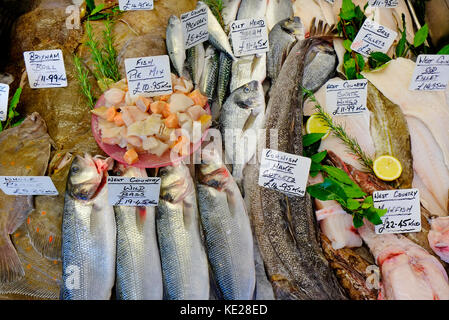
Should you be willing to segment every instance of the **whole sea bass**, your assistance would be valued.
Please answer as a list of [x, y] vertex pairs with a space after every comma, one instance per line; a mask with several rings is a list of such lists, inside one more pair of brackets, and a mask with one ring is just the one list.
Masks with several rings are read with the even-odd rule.
[[160, 170], [161, 182], [161, 191], [159, 204], [157, 208], [156, 223], [163, 275], [164, 298], [171, 300], [209, 300], [209, 278], [207, 258], [201, 238], [195, 188], [188, 167], [182, 164], [165, 167]]
[[[114, 209], [116, 219], [117, 233], [117, 267], [116, 286], [117, 298], [124, 300], [161, 300], [163, 296], [162, 274], [161, 265], [156, 234], [155, 217], [155, 207], [149, 207], [115, 206]], [[120, 164], [114, 171], [124, 177], [147, 177], [146, 170], [133, 167], [126, 167]]]
[[208, 256], [213, 272], [215, 280], [219, 287], [223, 298], [229, 300], [248, 300], [253, 298], [256, 278], [255, 269], [252, 232], [244, 201], [241, 195], [237, 185], [221, 160], [221, 144], [219, 153], [218, 148], [213, 148], [214, 144], [210, 143], [203, 151], [202, 163], [199, 167], [199, 176], [197, 185], [199, 209], [204, 232]]
[[[291, 299], [345, 299], [344, 294], [329, 266], [324, 256], [317, 237], [318, 232], [310, 197], [306, 193], [305, 197], [288, 196], [280, 192], [258, 186], [259, 165], [248, 166], [244, 180], [245, 184], [245, 192], [250, 196], [252, 219], [256, 235], [264, 262], [274, 288], [275, 294], [278, 298]], [[278, 144], [275, 148], [280, 151], [298, 155], [302, 155], [302, 129], [303, 115], [302, 111], [303, 93], [299, 86], [307, 84], [307, 88], [321, 87], [334, 72], [337, 60], [330, 44], [318, 38], [310, 38], [302, 42], [299, 42], [293, 47], [282, 68], [277, 81], [272, 89], [267, 109], [266, 130], [266, 135], [260, 137], [261, 143], [276, 138]], [[305, 77], [306, 64], [313, 64], [323, 76], [319, 79], [315, 78], [311, 79]], [[317, 56], [326, 54], [330, 55], [329, 59], [319, 59], [327, 63], [319, 63], [311, 56], [312, 52]], [[273, 138], [271, 134], [278, 134]]]
[[[41, 176], [45, 174], [50, 156], [51, 143], [51, 139], [47, 132], [47, 127], [44, 121], [38, 113], [34, 113], [29, 116], [18, 126], [4, 131], [0, 133], [0, 176]], [[22, 225], [33, 208], [33, 196], [18, 196], [6, 195], [0, 190], [0, 283], [6, 283], [18, 280], [23, 277], [25, 273], [15, 248], [11, 242], [9, 235]]]
[[64, 210], [62, 230], [62, 237], [63, 281], [61, 289], [61, 299], [68, 300], [106, 300], [110, 299], [115, 280], [116, 238], [116, 225], [113, 208], [108, 202], [106, 184], [107, 172], [112, 166], [112, 158], [104, 159], [100, 157], [92, 157], [87, 154], [83, 156], [76, 156], [72, 164], [68, 181]]

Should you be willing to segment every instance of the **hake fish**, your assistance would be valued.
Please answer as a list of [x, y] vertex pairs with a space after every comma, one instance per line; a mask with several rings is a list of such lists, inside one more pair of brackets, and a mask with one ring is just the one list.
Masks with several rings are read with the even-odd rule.
[[181, 20], [176, 16], [172, 14], [169, 19], [166, 31], [166, 44], [168, 53], [171, 61], [177, 73], [180, 77], [184, 75], [184, 63], [186, 59], [186, 52], [183, 33]]
[[[21, 125], [4, 131], [0, 133], [0, 176], [41, 176], [45, 174], [50, 156], [51, 144], [51, 139], [47, 132], [47, 127], [44, 121], [38, 113], [33, 113], [25, 119]], [[5, 283], [15, 281], [21, 279], [25, 274], [22, 264], [12, 243], [9, 235], [22, 225], [33, 208], [33, 200], [32, 196], [11, 196], [0, 192], [0, 283]]]
[[233, 165], [233, 169], [232, 173], [237, 183], [240, 184], [243, 178], [243, 170], [245, 166], [253, 157], [256, 152], [257, 144], [255, 140], [257, 139], [258, 129], [262, 128], [265, 120], [265, 104], [264, 93], [261, 84], [257, 81], [252, 81], [233, 91], [222, 107], [220, 118], [220, 125], [225, 147], [225, 162]]
[[[114, 206], [117, 230], [117, 256], [116, 295], [118, 299], [125, 300], [161, 300], [163, 296], [162, 272], [156, 233], [155, 218], [155, 207], [150, 207]], [[130, 167], [126, 167], [120, 164], [114, 171], [124, 177], [147, 177], [145, 169]]]
[[89, 154], [82, 156], [76, 156], [72, 164], [66, 192], [62, 230], [62, 242], [63, 280], [60, 297], [64, 300], [106, 300], [110, 299], [115, 280], [116, 241], [116, 225], [113, 208], [108, 202], [106, 184], [107, 172], [112, 166], [112, 158], [104, 159], [98, 156], [92, 158]]
[[[251, 206], [251, 213], [256, 235], [266, 267], [274, 288], [275, 294], [278, 298], [299, 299], [346, 299], [345, 295], [330, 268], [317, 239], [317, 227], [311, 202], [310, 196], [289, 196], [273, 190], [259, 187], [257, 178], [260, 164], [249, 166], [245, 176], [245, 190], [249, 194]], [[294, 46], [286, 60], [277, 80], [271, 91], [271, 96], [267, 107], [266, 134], [260, 138], [260, 142], [273, 140], [271, 128], [276, 130], [278, 143], [277, 150], [294, 154], [302, 155], [302, 114], [303, 96], [300, 86], [319, 87], [327, 81], [326, 77], [320, 77], [320, 83], [308, 80], [305, 71], [310, 66], [304, 65], [313, 63], [320, 73], [329, 76], [335, 71], [336, 59], [331, 46], [319, 38], [314, 37], [298, 43]], [[318, 63], [309, 57], [313, 52], [315, 56], [323, 54], [330, 54], [335, 59], [325, 59]]]
[[199, 167], [199, 177], [197, 186], [200, 216], [205, 236], [208, 257], [213, 271], [214, 277], [220, 289], [223, 298], [227, 300], [249, 300], [253, 298], [256, 278], [255, 273], [252, 232], [244, 201], [237, 186], [232, 177], [222, 162], [218, 148], [213, 148], [214, 143], [210, 143], [203, 151], [202, 163]]
[[157, 208], [156, 223], [163, 276], [164, 298], [171, 300], [208, 300], [210, 288], [207, 256], [201, 238], [195, 188], [188, 167], [182, 164], [165, 167], [160, 170], [161, 182], [161, 191], [159, 204]]

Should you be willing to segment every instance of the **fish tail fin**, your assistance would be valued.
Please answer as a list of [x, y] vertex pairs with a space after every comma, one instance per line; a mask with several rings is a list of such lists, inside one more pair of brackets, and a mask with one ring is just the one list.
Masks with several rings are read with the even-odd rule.
[[30, 223], [26, 223], [27, 233], [30, 239], [32, 245], [39, 253], [47, 258], [54, 260], [61, 260], [61, 255], [62, 239], [61, 235], [57, 235], [50, 232], [46, 232], [43, 227], [39, 228], [40, 226], [32, 222], [33, 220], [31, 219]]
[[8, 235], [5, 235], [0, 241], [0, 283], [7, 283], [11, 282], [16, 281], [24, 277], [25, 273], [22, 264], [14, 247]]

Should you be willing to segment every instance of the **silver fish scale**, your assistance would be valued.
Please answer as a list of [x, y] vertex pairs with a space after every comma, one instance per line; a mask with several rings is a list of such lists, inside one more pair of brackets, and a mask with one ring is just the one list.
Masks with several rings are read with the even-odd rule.
[[116, 218], [117, 230], [117, 260], [116, 291], [118, 299], [127, 300], [147, 300], [162, 299], [162, 277], [159, 254], [156, 237], [154, 208], [148, 208], [145, 217], [141, 220], [137, 207], [130, 207], [118, 206], [114, 208]]
[[[114, 283], [115, 267], [115, 224], [112, 209], [101, 206], [106, 198], [105, 188], [94, 201], [84, 202], [76, 200], [66, 194], [62, 227], [63, 273], [61, 291], [61, 299], [68, 300], [76, 300], [109, 299], [111, 295], [111, 290]], [[73, 267], [77, 267], [79, 271], [79, 287], [71, 287], [72, 280], [77, 278], [77, 271], [73, 272]], [[100, 205], [94, 203], [98, 201]]]
[[248, 219], [247, 224], [249, 227], [249, 221], [245, 212], [231, 212], [228, 203], [226, 192], [222, 192], [210, 187], [199, 184], [197, 184], [201, 220], [205, 233], [208, 256], [213, 269], [215, 278], [225, 299], [230, 300], [250, 300], [253, 296], [255, 277], [253, 256], [252, 251], [252, 241], [246, 244], [245, 230], [248, 234], [251, 238], [251, 229], [244, 230], [245, 226], [243, 219]]

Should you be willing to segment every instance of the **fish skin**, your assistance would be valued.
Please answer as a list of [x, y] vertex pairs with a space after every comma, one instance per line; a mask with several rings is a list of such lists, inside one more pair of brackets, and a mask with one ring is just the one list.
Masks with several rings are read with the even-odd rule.
[[[222, 108], [219, 121], [225, 148], [225, 162], [233, 164], [233, 175], [239, 185], [243, 177], [243, 170], [245, 165], [255, 155], [257, 144], [250, 141], [252, 134], [258, 135], [257, 129], [262, 128], [265, 118], [265, 103], [263, 89], [259, 82], [254, 80], [242, 86], [231, 93]], [[247, 137], [248, 141], [245, 141]]]
[[203, 151], [203, 162], [199, 167], [199, 176], [197, 187], [200, 216], [205, 236], [208, 257], [212, 268], [214, 277], [225, 300], [248, 300], [253, 299], [256, 279], [252, 232], [244, 201], [236, 184], [220, 158], [218, 149], [213, 150], [213, 156], [207, 157]]
[[267, 0], [242, 0], [238, 12], [237, 16], [237, 20], [253, 18], [261, 18], [265, 17], [266, 12], [267, 8]]
[[177, 16], [173, 15], [169, 19], [166, 31], [166, 44], [168, 53], [171, 61], [176, 71], [179, 76], [183, 76], [184, 72], [184, 65], [186, 58], [186, 52], [183, 33], [181, 20]]
[[201, 76], [203, 72], [205, 63], [205, 51], [203, 43], [197, 45], [188, 49], [187, 50], [187, 64], [191, 78], [196, 89], [200, 84]]
[[225, 28], [229, 29], [229, 25], [234, 21], [236, 20], [238, 11], [240, 6], [241, 0], [223, 0], [223, 9], [221, 13], [222, 14], [224, 25], [225, 23]]
[[[313, 46], [312, 46], [305, 56], [305, 60], [304, 77], [302, 81], [303, 87], [313, 92], [317, 91], [323, 85], [335, 74], [335, 68], [338, 62], [336, 54], [331, 44], [327, 42], [322, 42]], [[331, 64], [335, 67], [330, 68]]]
[[304, 27], [299, 17], [294, 17], [281, 20], [272, 28], [269, 34], [269, 51], [267, 54], [267, 72], [268, 76], [272, 81], [272, 85], [276, 81], [283, 64], [295, 42], [304, 39]]
[[254, 59], [255, 59], [255, 55], [249, 55], [247, 56], [240, 57], [233, 61], [232, 66], [231, 72], [230, 91], [231, 93], [243, 85], [251, 81], [252, 68]]
[[201, 1], [197, 1], [197, 8], [203, 5], [207, 7], [208, 17], [208, 21], [209, 43], [212, 44], [218, 50], [226, 53], [231, 59], [235, 59], [232, 48], [229, 41], [228, 37], [218, 21], [212, 12], [207, 5], [206, 5]]
[[[47, 132], [47, 127], [44, 121], [38, 113], [32, 113], [19, 126], [0, 132], [0, 175], [5, 176], [43, 176], [45, 174], [50, 157], [51, 143], [51, 139]], [[33, 209], [33, 196], [9, 196], [0, 191], [0, 283], [5, 283], [15, 281], [21, 279], [25, 274], [23, 267], [9, 236], [25, 221], [28, 215]]]
[[199, 89], [202, 94], [208, 97], [209, 101], [213, 99], [217, 82], [219, 70], [219, 56], [217, 50], [210, 44], [205, 51], [205, 57], [204, 68], [199, 85]]
[[220, 51], [219, 62], [219, 67], [217, 85], [217, 97], [218, 107], [213, 110], [213, 119], [216, 120], [219, 115], [226, 96], [231, 78], [232, 63], [232, 59], [231, 59], [224, 53]]
[[[111, 295], [115, 280], [116, 242], [116, 225], [113, 208], [108, 202], [106, 183], [107, 170], [112, 162], [111, 158], [105, 160], [85, 155], [84, 157], [78, 156], [73, 161], [69, 177], [65, 201], [62, 229], [63, 267], [63, 276], [60, 297], [64, 300], [109, 300]], [[79, 283], [76, 282], [79, 273]]]
[[413, 175], [413, 159], [411, 151], [411, 144], [409, 131], [406, 119], [399, 106], [393, 103], [389, 100], [370, 83], [368, 83], [367, 106], [371, 113], [370, 122], [370, 129], [376, 151], [376, 157], [383, 155], [390, 155], [396, 157], [401, 163], [403, 170], [401, 175], [398, 179], [398, 188], [407, 189], [412, 187]]
[[[155, 207], [149, 207], [115, 206], [114, 209], [116, 221], [117, 233], [116, 286], [116, 298], [122, 300], [161, 300], [163, 296], [162, 271], [156, 234], [155, 217]], [[115, 171], [120, 172], [120, 176], [127, 177], [147, 177], [146, 170], [133, 167], [126, 167], [120, 164]]]
[[163, 275], [164, 291], [164, 299], [173, 300], [205, 300], [209, 299], [209, 273], [206, 253], [201, 240], [198, 211], [195, 188], [188, 168], [182, 163], [175, 167], [165, 167], [160, 170], [161, 179], [161, 190], [159, 204], [157, 208], [156, 223]]
[[261, 84], [263, 83], [266, 77], [267, 73], [267, 67], [266, 69], [267, 63], [267, 53], [263, 53], [259, 55], [255, 55], [252, 65], [251, 78], [251, 80], [257, 80]]
[[58, 152], [53, 157], [48, 170], [52, 180], [58, 192], [58, 196], [35, 196], [34, 201], [35, 207], [29, 216], [25, 225], [28, 235], [33, 246], [36, 250], [49, 259], [57, 260], [61, 261], [61, 241], [62, 237], [61, 232], [62, 220], [64, 208], [64, 203], [67, 180], [73, 157], [70, 153]]
[[[260, 164], [256, 164], [245, 178], [251, 200], [251, 213], [255, 228], [258, 243], [265, 262], [268, 274], [275, 290], [275, 295], [279, 298], [302, 299], [346, 299], [345, 295], [331, 270], [318, 241], [318, 231], [310, 196], [298, 197], [287, 196], [273, 190], [259, 187], [257, 180]], [[310, 38], [295, 45], [287, 58], [276, 82], [271, 91], [271, 96], [267, 107], [266, 132], [260, 139], [262, 146], [273, 147], [266, 142], [276, 138], [278, 142], [277, 150], [294, 154], [302, 155], [302, 112], [303, 96], [299, 86], [304, 86], [306, 62], [314, 61], [305, 59], [311, 52], [324, 47], [323, 41], [318, 38]], [[327, 60], [327, 64], [318, 66], [323, 73], [332, 73], [335, 67], [335, 60]], [[276, 129], [277, 137], [273, 136], [272, 129]]]
[[275, 25], [280, 21], [287, 18], [292, 17], [294, 14], [292, 0], [268, 0], [266, 12], [265, 16], [267, 21], [267, 26], [269, 30], [272, 30]]

